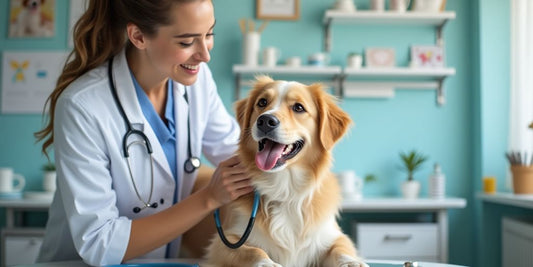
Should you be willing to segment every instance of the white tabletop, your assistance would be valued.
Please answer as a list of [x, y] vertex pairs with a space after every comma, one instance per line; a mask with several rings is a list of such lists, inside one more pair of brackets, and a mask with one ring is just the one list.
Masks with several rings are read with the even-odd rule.
[[[42, 263], [26, 265], [16, 265], [19, 267], [85, 267], [89, 266], [80, 261], [63, 261], [65, 262]], [[149, 267], [151, 263], [187, 263], [191, 264], [200, 262], [198, 260], [190, 259], [165, 259], [161, 260], [138, 260], [132, 262], [131, 266], [133, 266], [133, 263], [141, 263], [134, 266], [144, 266]], [[367, 263], [372, 267], [403, 267], [405, 262], [399, 261], [377, 260], [368, 260]], [[425, 262], [418, 262], [418, 267], [464, 267], [464, 266], [448, 264]], [[158, 265], [151, 265], [155, 267]]]
[[[393, 210], [404, 211], [415, 211], [436, 210], [458, 208], [464, 208], [466, 205], [466, 200], [462, 198], [445, 198], [441, 199], [421, 198], [416, 199], [394, 198], [363, 198], [358, 200], [343, 200], [341, 208], [344, 211], [370, 211], [385, 210], [389, 211]], [[51, 198], [35, 199], [22, 198], [18, 199], [0, 199], [0, 207], [9, 208], [48, 208], [52, 202]], [[530, 202], [531, 207], [533, 207], [533, 195], [528, 198], [524, 197], [523, 199]]]

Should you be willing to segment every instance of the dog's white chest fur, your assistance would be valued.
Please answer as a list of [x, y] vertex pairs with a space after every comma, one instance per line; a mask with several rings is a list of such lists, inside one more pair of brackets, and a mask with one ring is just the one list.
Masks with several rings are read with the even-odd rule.
[[[313, 189], [303, 187], [306, 174], [293, 170], [286, 170], [276, 173], [269, 173], [269, 179], [259, 183], [255, 186], [263, 194], [262, 211], [268, 215], [267, 226], [264, 232], [258, 228], [253, 230], [248, 242], [262, 249], [276, 262], [285, 267], [298, 266], [320, 266], [320, 260], [335, 240], [341, 234], [333, 216], [322, 222], [310, 224], [309, 219], [304, 216], [309, 216], [309, 201], [312, 197]], [[249, 218], [240, 218], [239, 226], [244, 228]]]

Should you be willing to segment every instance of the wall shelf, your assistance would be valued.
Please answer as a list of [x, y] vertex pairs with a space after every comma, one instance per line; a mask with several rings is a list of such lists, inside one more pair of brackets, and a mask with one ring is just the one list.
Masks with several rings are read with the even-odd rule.
[[[242, 85], [251, 85], [250, 81], [243, 82], [243, 78], [248, 77], [252, 79], [255, 75], [259, 75], [263, 74], [272, 76], [275, 79], [280, 79], [288, 77], [292, 78], [296, 77], [305, 79], [309, 79], [313, 81], [318, 81], [333, 88], [337, 95], [340, 95], [340, 88], [339, 81], [341, 80], [342, 70], [341, 66], [326, 66], [322, 67], [316, 66], [302, 66], [298, 67], [286, 66], [277, 66], [273, 67], [259, 66], [233, 65], [233, 72], [235, 75], [235, 90], [234, 94], [235, 100], [239, 99]], [[300, 79], [299, 81], [304, 82]]]
[[[443, 83], [446, 77], [456, 74], [454, 68], [437, 68], [433, 69], [425, 68], [362, 68], [358, 69], [344, 68], [340, 66], [328, 66], [324, 67], [308, 66], [295, 67], [281, 66], [272, 67], [256, 66], [234, 65], [233, 70], [235, 77], [235, 100], [240, 99], [240, 90], [243, 85], [251, 85], [250, 81], [243, 81], [243, 77], [249, 77], [253, 80], [253, 76], [263, 74], [271, 75], [274, 79], [287, 78], [294, 79], [295, 77], [305, 79], [308, 78], [314, 81], [319, 81], [333, 88], [336, 95], [340, 97], [352, 97], [389, 98], [394, 96], [394, 90], [400, 88], [432, 90], [437, 90], [437, 101], [438, 105], [443, 105], [445, 101], [443, 87]], [[369, 79], [399, 79], [394, 81], [390, 80], [386, 81], [367, 80]], [[305, 82], [300, 79], [298, 81]]]
[[436, 26], [436, 44], [441, 46], [443, 45], [442, 30], [447, 21], [455, 19], [456, 13], [452, 11], [428, 13], [422, 12], [414, 12], [410, 11], [402, 13], [388, 11], [384, 12], [368, 11], [345, 12], [333, 10], [326, 10], [323, 21], [325, 34], [324, 45], [324, 50], [328, 52], [331, 51], [331, 41], [332, 37], [331, 28], [332, 24], [375, 24], [398, 25], [417, 25]]
[[[390, 98], [394, 96], [395, 89], [399, 89], [406, 88], [411, 89], [436, 90], [436, 101], [439, 106], [444, 105], [445, 101], [443, 83], [448, 76], [455, 75], [455, 68], [406, 68], [396, 67], [394, 68], [365, 68], [355, 69], [345, 68], [343, 72], [340, 91], [343, 97], [371, 97]], [[376, 81], [377, 78], [382, 79], [395, 79], [397, 80]], [[351, 81], [350, 78], [356, 79], [358, 81]]]
[[[272, 67], [256, 66], [234, 65], [233, 70], [235, 77], [235, 99], [240, 99], [241, 85], [251, 85], [249, 81], [243, 83], [243, 77], [248, 76], [252, 79], [254, 75], [263, 74], [271, 75], [275, 79], [294, 79], [306, 83], [301, 79], [308, 79], [321, 82], [332, 87], [336, 96], [343, 97], [373, 97], [388, 98], [393, 97], [396, 89], [436, 90], [436, 101], [439, 106], [444, 105], [445, 101], [443, 83], [446, 78], [455, 74], [455, 68], [409, 68], [405, 67], [383, 68], [364, 68], [354, 69], [335, 66], [318, 67], [314, 66], [303, 66], [299, 67], [279, 66]], [[436, 42], [438, 46], [444, 47], [444, 41], [442, 35], [442, 30], [447, 21], [455, 19], [456, 13], [451, 11], [429, 13], [409, 11], [402, 13], [388, 11], [384, 12], [368, 11], [345, 12], [333, 10], [326, 10], [323, 19], [325, 33], [324, 48], [329, 53], [331, 49], [331, 25], [336, 24], [374, 24], [397, 25], [419, 25], [434, 26], [436, 31]]]

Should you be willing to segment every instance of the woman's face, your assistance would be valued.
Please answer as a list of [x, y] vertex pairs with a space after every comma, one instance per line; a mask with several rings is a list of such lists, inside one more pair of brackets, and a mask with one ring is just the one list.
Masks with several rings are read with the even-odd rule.
[[213, 30], [215, 22], [213, 6], [211, 0], [205, 0], [201, 1], [196, 1], [174, 5], [171, 14], [173, 21], [172, 25], [160, 26], [155, 37], [147, 38], [146, 54], [152, 68], [156, 68], [157, 72], [178, 82], [185, 85], [191, 85], [196, 81], [199, 70], [199, 63], [210, 61], [210, 56], [209, 52], [212, 48], [214, 44], [214, 37]]

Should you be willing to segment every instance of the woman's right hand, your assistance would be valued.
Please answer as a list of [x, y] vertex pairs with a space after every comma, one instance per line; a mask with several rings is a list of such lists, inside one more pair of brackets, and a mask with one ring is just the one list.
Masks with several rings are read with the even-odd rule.
[[246, 172], [246, 168], [241, 163], [239, 157], [236, 155], [220, 163], [217, 167], [207, 187], [209, 197], [211, 198], [215, 208], [222, 206], [236, 199], [253, 191], [253, 187], [251, 185], [251, 180]]

